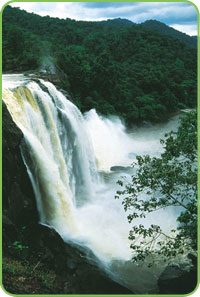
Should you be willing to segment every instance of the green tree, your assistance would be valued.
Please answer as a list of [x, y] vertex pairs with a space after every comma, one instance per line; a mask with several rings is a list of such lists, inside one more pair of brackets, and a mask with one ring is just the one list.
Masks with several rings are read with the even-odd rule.
[[21, 28], [16, 25], [12, 25], [14, 26], [11, 26], [8, 32], [7, 40], [8, 44], [8, 46], [11, 52], [16, 55], [20, 54], [23, 48], [24, 40], [25, 42], [25, 37], [23, 32]]
[[70, 46], [66, 47], [65, 51], [60, 53], [57, 57], [57, 63], [59, 67], [60, 68], [67, 74], [71, 88], [71, 91], [75, 94], [80, 94], [84, 97], [87, 93], [88, 87], [89, 89], [91, 71], [90, 60], [88, 56], [84, 47], [82, 46]]
[[[181, 254], [186, 250], [192, 249], [196, 250], [197, 246], [197, 121], [196, 112], [190, 112], [183, 118], [177, 132], [171, 132], [165, 135], [165, 139], [161, 140], [164, 150], [160, 157], [150, 157], [149, 155], [141, 156], [137, 156], [137, 160], [134, 164], [136, 170], [130, 183], [121, 180], [117, 182], [124, 189], [117, 192], [116, 198], [123, 198], [122, 204], [123, 204], [125, 211], [129, 211], [128, 220], [133, 225], [128, 238], [132, 241], [131, 247], [135, 252], [133, 259], [135, 261], [140, 260], [144, 260], [147, 255], [159, 254], [165, 257], [165, 259]], [[181, 213], [177, 216], [178, 225], [177, 230], [171, 230], [171, 234], [165, 234], [159, 225], [152, 225], [147, 228], [142, 224], [133, 223], [135, 219], [140, 219], [145, 220], [148, 214], [168, 207], [177, 207], [181, 208]]]

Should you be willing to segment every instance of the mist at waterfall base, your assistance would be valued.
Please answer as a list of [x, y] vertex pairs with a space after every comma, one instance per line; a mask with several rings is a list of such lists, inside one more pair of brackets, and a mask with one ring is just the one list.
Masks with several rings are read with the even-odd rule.
[[[98, 115], [94, 109], [83, 115], [73, 103], [66, 99], [62, 93], [57, 90], [52, 83], [41, 80], [36, 82], [19, 75], [3, 75], [3, 99], [13, 119], [24, 134], [24, 140], [21, 146], [22, 156], [32, 183], [40, 216], [40, 222], [55, 228], [65, 241], [72, 241], [92, 250], [99, 260], [102, 266], [118, 281], [132, 290], [136, 293], [148, 293], [156, 292], [157, 279], [163, 268], [164, 263], [158, 261], [155, 266], [149, 270], [147, 263], [137, 265], [131, 262], [132, 253], [128, 236], [131, 227], [127, 220], [127, 214], [124, 210], [120, 200], [113, 199], [119, 187], [116, 182], [123, 176], [130, 180], [132, 169], [126, 170], [111, 171], [110, 168], [114, 166], [129, 166], [136, 159], [136, 155], [150, 154], [152, 156], [159, 156], [162, 151], [160, 140], [166, 132], [177, 129], [179, 117], [175, 116], [166, 124], [135, 128], [128, 132], [118, 117], [105, 117]], [[176, 226], [177, 209], [171, 208], [150, 214], [147, 219], [140, 222], [146, 226], [153, 224], [160, 225], [166, 233]]]

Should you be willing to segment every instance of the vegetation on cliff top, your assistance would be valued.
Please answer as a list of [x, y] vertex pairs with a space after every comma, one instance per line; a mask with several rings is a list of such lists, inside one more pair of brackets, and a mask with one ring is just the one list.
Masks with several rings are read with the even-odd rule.
[[189, 47], [177, 39], [149, 29], [141, 25], [105, 26], [105, 22], [90, 22], [44, 17], [28, 13], [20, 9], [7, 6], [3, 13], [3, 71], [21, 71], [41, 69], [46, 69], [57, 72], [62, 82], [62, 87], [71, 93], [75, 103], [83, 112], [93, 108], [104, 114], [115, 114], [125, 119], [127, 124], [145, 121], [155, 122], [165, 120], [169, 113], [181, 108], [196, 106], [197, 98], [196, 68], [197, 62], [197, 54], [195, 49]]

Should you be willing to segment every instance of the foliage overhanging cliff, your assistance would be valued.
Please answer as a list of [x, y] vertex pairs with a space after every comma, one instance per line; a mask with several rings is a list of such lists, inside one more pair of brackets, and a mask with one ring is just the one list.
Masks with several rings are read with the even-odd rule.
[[143, 121], [160, 121], [166, 118], [169, 113], [181, 108], [196, 106], [197, 98], [196, 90], [197, 86], [196, 80], [197, 74], [197, 54], [196, 49], [190, 47], [171, 36], [167, 36], [157, 31], [150, 30], [141, 25], [105, 26], [105, 22], [90, 22], [44, 17], [15, 8], [7, 6], [3, 13], [3, 71], [22, 71], [47, 69], [51, 71], [56, 71], [62, 82], [62, 87], [70, 92], [79, 108], [84, 111], [94, 108], [104, 114], [115, 114], [125, 119], [128, 124]]

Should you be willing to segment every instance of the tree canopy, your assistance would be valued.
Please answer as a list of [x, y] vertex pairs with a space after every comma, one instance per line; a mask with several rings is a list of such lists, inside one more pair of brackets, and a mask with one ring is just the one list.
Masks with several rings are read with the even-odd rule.
[[144, 121], [156, 122], [165, 120], [170, 113], [182, 108], [196, 106], [197, 100], [197, 51], [177, 39], [163, 34], [157, 30], [150, 30], [144, 26], [117, 21], [99, 22], [90, 22], [44, 17], [8, 6], [3, 10], [3, 72], [16, 71], [36, 71], [47, 68], [52, 64], [61, 80], [61, 87], [71, 93], [75, 104], [84, 112], [95, 107], [101, 114], [114, 114], [123, 118], [129, 125]]

